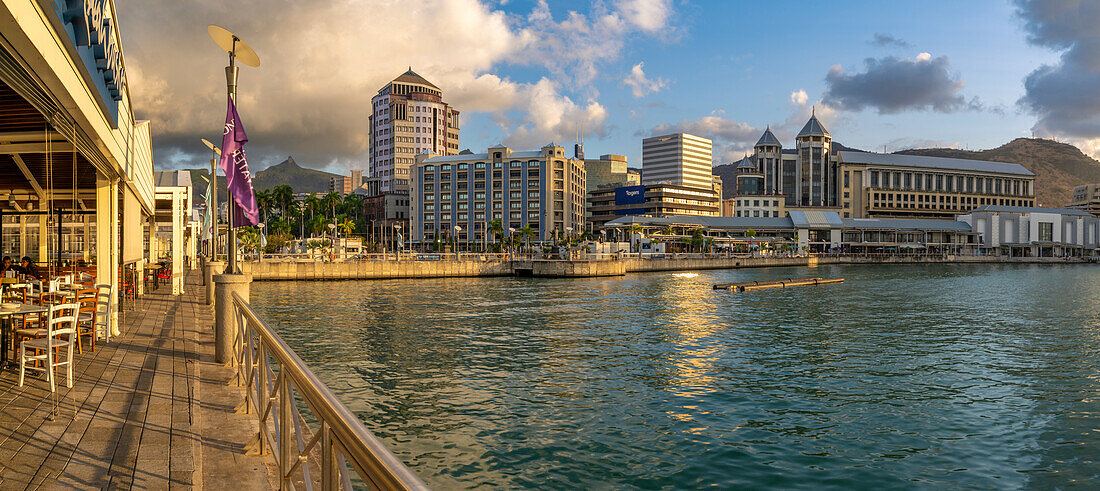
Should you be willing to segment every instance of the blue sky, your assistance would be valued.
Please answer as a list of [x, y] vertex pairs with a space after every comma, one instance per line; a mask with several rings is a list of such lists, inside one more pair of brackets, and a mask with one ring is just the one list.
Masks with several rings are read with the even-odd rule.
[[[914, 110], [882, 115], [873, 109], [835, 114], [826, 120], [834, 138], [852, 147], [880, 151], [932, 145], [989, 148], [1030, 133], [1036, 117], [1020, 110], [1015, 102], [1023, 95], [1023, 77], [1040, 65], [1057, 61], [1057, 52], [1028, 45], [1014, 6], [1003, 2], [833, 2], [825, 9], [806, 2], [701, 2], [676, 2], [668, 35], [635, 37], [615, 62], [606, 64], [592, 84], [609, 113], [610, 133], [604, 137], [589, 136], [586, 140], [587, 154], [625, 153], [634, 165], [640, 165], [640, 138], [660, 125], [716, 115], [758, 127], [781, 127], [796, 112], [789, 95], [804, 89], [811, 105], [826, 91], [825, 74], [837, 63], [847, 71], [862, 71], [864, 59], [891, 56], [911, 59], [924, 52], [949, 58], [951, 72], [966, 84], [960, 93], [969, 100], [976, 96], [988, 109], [942, 112]], [[475, 113], [465, 117], [461, 146], [477, 149], [507, 137], [486, 113]], [[667, 81], [663, 89], [635, 99], [621, 77], [640, 61], [647, 76]], [[520, 80], [541, 76], [539, 71], [523, 65], [501, 64], [494, 73]], [[559, 2], [550, 5], [556, 19], [565, 17], [569, 10], [587, 12], [590, 2]], [[514, 1], [500, 8], [519, 15], [530, 10], [535, 3]], [[883, 46], [871, 43], [877, 34], [889, 35], [904, 43]], [[564, 92], [582, 95], [593, 88], [575, 87]], [[783, 143], [791, 142], [791, 131], [779, 131]]]
[[258, 170], [292, 156], [303, 165], [335, 171], [366, 167], [368, 148], [366, 115], [374, 92], [410, 66], [443, 89], [447, 101], [462, 112], [461, 147], [478, 151], [498, 142], [529, 149], [553, 141], [569, 145], [581, 129], [588, 154], [621, 153], [639, 167], [641, 138], [660, 132], [686, 131], [714, 138], [716, 164], [730, 162], [749, 150], [766, 124], [788, 145], [814, 107], [837, 141], [853, 147], [876, 151], [935, 146], [988, 149], [1022, 136], [1056, 137], [1095, 155], [1100, 148], [1100, 28], [1100, 3], [1059, 0], [876, 2], [768, 2], [687, 0], [245, 0], [247, 8], [234, 9], [217, 0], [189, 2], [118, 0], [136, 113], [154, 121], [154, 152], [161, 168], [201, 166], [206, 156], [197, 139], [215, 137], [224, 117], [223, 55], [205, 36], [205, 25], [214, 19], [242, 36], [262, 56], [261, 68], [241, 70], [239, 109], [249, 136], [250, 162]]

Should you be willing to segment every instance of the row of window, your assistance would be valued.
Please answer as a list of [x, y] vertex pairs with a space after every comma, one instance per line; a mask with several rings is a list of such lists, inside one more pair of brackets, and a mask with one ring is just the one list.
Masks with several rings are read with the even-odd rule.
[[735, 211], [735, 217], [781, 217], [778, 211], [773, 212], [768, 210], [761, 211], [761, 210], [747, 210], [743, 211]]
[[961, 208], [967, 210], [986, 205], [1015, 206], [1034, 206], [1034, 200], [1006, 198], [979, 198], [967, 196], [952, 196], [899, 193], [872, 193], [872, 202], [874, 207], [879, 208], [922, 209], [928, 208], [941, 209], [957, 209]]
[[[1027, 180], [969, 176], [949, 174], [871, 170], [870, 175], [870, 187], [880, 189], [915, 190], [1021, 196], [1032, 196], [1031, 182]], [[845, 172], [845, 183], [847, 188], [847, 172]]]
[[[424, 215], [424, 229], [427, 230], [436, 228], [435, 220], [436, 216], [435, 214]], [[528, 212], [528, 224], [534, 228], [537, 228], [537, 221], [541, 219], [541, 214], [534, 212]], [[446, 227], [451, 220], [453, 214], [447, 213], [442, 213], [438, 216], [441, 222], [440, 227]], [[466, 213], [458, 213], [453, 215], [457, 221], [470, 221], [470, 214]], [[473, 220], [478, 221], [482, 221], [486, 220], [486, 214], [482, 212], [477, 213], [473, 213]], [[510, 212], [508, 215], [510, 219], [522, 219], [524, 213], [520, 212]], [[502, 219], [503, 213], [492, 213], [492, 219]]]

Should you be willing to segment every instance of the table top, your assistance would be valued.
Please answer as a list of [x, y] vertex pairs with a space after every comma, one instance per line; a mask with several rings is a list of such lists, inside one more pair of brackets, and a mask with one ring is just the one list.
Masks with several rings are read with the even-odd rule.
[[5, 316], [47, 312], [48, 308], [43, 306], [31, 304], [22, 304], [19, 308], [10, 310], [8, 309], [0, 309], [0, 317]]
[[143, 269], [152, 270], [159, 269], [163, 268], [163, 266], [158, 264], [146, 264]]
[[0, 278], [0, 283], [7, 284], [20, 283], [24, 281], [17, 278], [11, 278], [3, 277], [5, 278]]

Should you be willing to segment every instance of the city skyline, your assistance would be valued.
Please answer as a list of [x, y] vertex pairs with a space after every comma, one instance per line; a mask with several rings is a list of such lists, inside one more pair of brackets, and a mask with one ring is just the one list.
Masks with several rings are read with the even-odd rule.
[[[529, 150], [553, 141], [564, 146], [582, 134], [588, 154], [623, 153], [635, 168], [641, 165], [641, 140], [651, 135], [684, 131], [714, 140], [715, 164], [730, 163], [745, 155], [768, 124], [782, 141], [790, 140], [816, 106], [819, 117], [843, 145], [877, 152], [923, 146], [994, 147], [1019, 136], [1054, 136], [1093, 155], [1100, 129], [1094, 128], [1100, 109], [1089, 103], [1090, 42], [1095, 35], [1083, 27], [1100, 14], [1087, 4], [1063, 16], [1046, 2], [992, 2], [966, 5], [964, 10], [946, 3], [911, 5], [845, 4], [807, 13], [808, 5], [788, 1], [764, 8], [737, 2], [608, 1], [538, 2], [423, 1], [420, 8], [377, 2], [353, 3], [344, 7], [297, 2], [233, 13], [214, 3], [185, 7], [164, 3], [145, 9], [125, 9], [126, 45], [138, 116], [152, 118], [162, 130], [153, 142], [158, 162], [167, 167], [200, 166], [206, 157], [191, 143], [217, 129], [223, 58], [191, 21], [165, 26], [150, 19], [172, 15], [204, 24], [213, 19], [233, 28], [260, 53], [265, 65], [241, 72], [241, 111], [249, 130], [257, 171], [293, 155], [305, 165], [337, 172], [367, 167], [367, 119], [372, 95], [409, 66], [446, 92], [453, 107], [461, 113], [461, 149], [479, 149], [500, 143]], [[390, 18], [402, 28], [360, 29], [371, 18]], [[266, 28], [276, 14], [285, 26], [277, 31]], [[404, 22], [414, 11], [418, 20]], [[354, 49], [361, 45], [386, 49]]]

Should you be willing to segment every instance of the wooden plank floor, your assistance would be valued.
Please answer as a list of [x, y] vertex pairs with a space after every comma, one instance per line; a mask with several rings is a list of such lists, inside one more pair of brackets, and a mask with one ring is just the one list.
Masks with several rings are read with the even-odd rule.
[[137, 301], [136, 308], [121, 315], [122, 336], [75, 357], [73, 389], [66, 389], [60, 371], [56, 404], [44, 376], [29, 377], [23, 388], [18, 386], [18, 370], [4, 370], [0, 375], [0, 489], [127, 489], [212, 488], [264, 489], [278, 486], [272, 456], [246, 456], [244, 448], [254, 434], [253, 416], [233, 413], [242, 398], [242, 390], [229, 384], [235, 372], [213, 362], [213, 312], [203, 301], [205, 291], [197, 271], [185, 276], [185, 294], [173, 298], [167, 285]]

